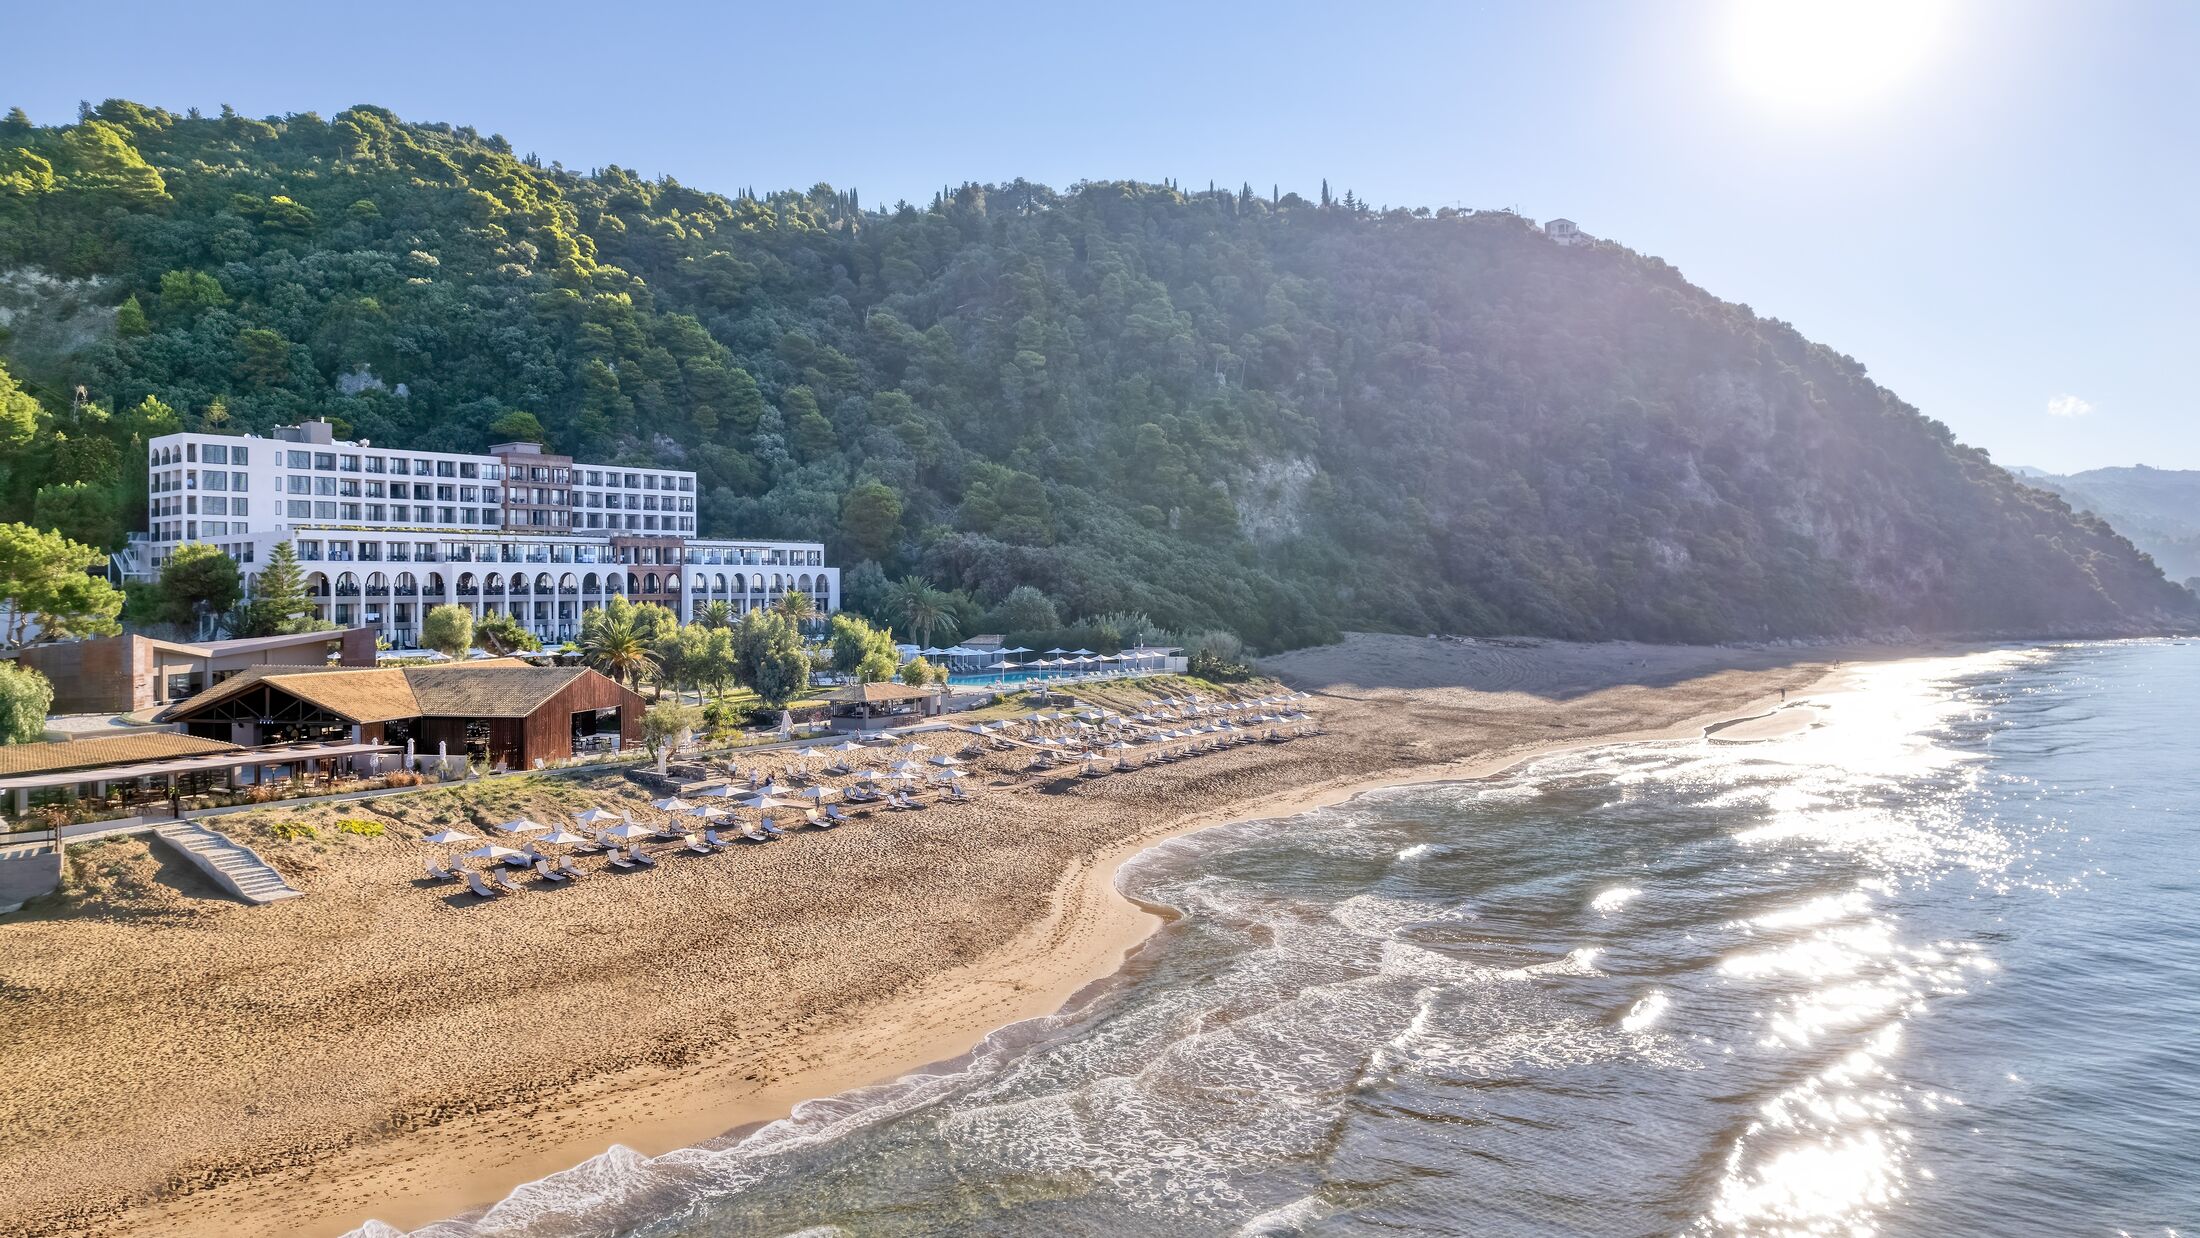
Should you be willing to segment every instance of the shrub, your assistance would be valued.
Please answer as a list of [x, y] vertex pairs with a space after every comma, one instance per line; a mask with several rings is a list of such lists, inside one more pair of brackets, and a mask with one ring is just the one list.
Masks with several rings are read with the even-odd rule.
[[280, 821], [267, 825], [266, 830], [272, 836], [283, 841], [295, 841], [318, 838], [318, 831], [312, 825], [298, 821]]
[[366, 819], [349, 818], [339, 820], [336, 824], [337, 830], [342, 833], [367, 837], [381, 837], [385, 835], [386, 829], [382, 822]]

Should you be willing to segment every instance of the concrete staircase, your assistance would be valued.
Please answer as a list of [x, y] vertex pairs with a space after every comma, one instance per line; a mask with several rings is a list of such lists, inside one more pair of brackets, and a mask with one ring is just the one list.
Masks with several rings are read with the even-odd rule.
[[225, 890], [242, 900], [255, 905], [301, 896], [303, 892], [289, 886], [281, 874], [246, 846], [210, 828], [187, 821], [158, 825], [154, 835], [184, 856]]

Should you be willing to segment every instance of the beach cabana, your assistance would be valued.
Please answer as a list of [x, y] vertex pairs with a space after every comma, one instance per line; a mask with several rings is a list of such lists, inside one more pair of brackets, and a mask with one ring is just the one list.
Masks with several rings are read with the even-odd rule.
[[930, 689], [895, 683], [882, 682], [852, 685], [828, 693], [824, 698], [831, 708], [831, 727], [838, 732], [863, 732], [899, 725], [921, 718], [937, 716], [940, 711], [941, 696]]

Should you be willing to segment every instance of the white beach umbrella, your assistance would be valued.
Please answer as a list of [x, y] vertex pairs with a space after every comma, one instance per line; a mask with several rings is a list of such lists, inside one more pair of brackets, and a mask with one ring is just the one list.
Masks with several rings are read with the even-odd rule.
[[696, 794], [700, 798], [708, 797], [721, 799], [737, 797], [746, 793], [729, 782], [705, 790]]
[[673, 796], [653, 801], [653, 807], [661, 811], [670, 813], [685, 812], [690, 806], [689, 802], [677, 796]]
[[517, 834], [546, 831], [551, 827], [528, 818], [517, 818], [500, 824], [496, 827], [499, 831], [509, 834]]
[[477, 841], [478, 836], [450, 826], [443, 830], [424, 837], [423, 841], [434, 845], [448, 845], [468, 841]]
[[845, 740], [840, 743], [830, 746], [830, 751], [846, 753], [862, 751], [865, 746], [850, 740]]
[[624, 814], [615, 812], [599, 807], [592, 807], [576, 815], [576, 821], [584, 826], [593, 826], [601, 821], [621, 819]]
[[543, 844], [556, 845], [576, 845], [590, 841], [589, 836], [559, 827], [536, 841]]
[[657, 832], [654, 828], [638, 824], [631, 821], [624, 821], [620, 825], [608, 828], [602, 832], [604, 836], [624, 841], [652, 835]]
[[726, 819], [734, 815], [728, 809], [715, 805], [706, 805], [689, 810], [689, 815], [706, 822], [716, 821]]
[[465, 853], [465, 858], [498, 861], [511, 857], [516, 857], [522, 854], [520, 851], [495, 844], [488, 844]]
[[964, 763], [958, 758], [952, 755], [943, 755], [930, 758], [931, 764], [944, 767], [950, 767], [960, 765]]
[[759, 795], [743, 801], [741, 807], [758, 810], [766, 810], [795, 808], [802, 807], [796, 801]]
[[829, 795], [838, 793], [832, 788], [821, 786], [812, 786], [797, 793], [801, 797], [817, 801], [821, 801]]

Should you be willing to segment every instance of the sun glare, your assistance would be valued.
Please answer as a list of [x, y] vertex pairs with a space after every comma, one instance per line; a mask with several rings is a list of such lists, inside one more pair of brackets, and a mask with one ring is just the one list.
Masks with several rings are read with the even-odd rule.
[[1737, 80], [1748, 93], [1769, 104], [1803, 111], [1833, 111], [1867, 105], [1917, 74], [1939, 42], [1948, 9], [1943, 0], [1736, 0], [1730, 15], [1726, 49]]

